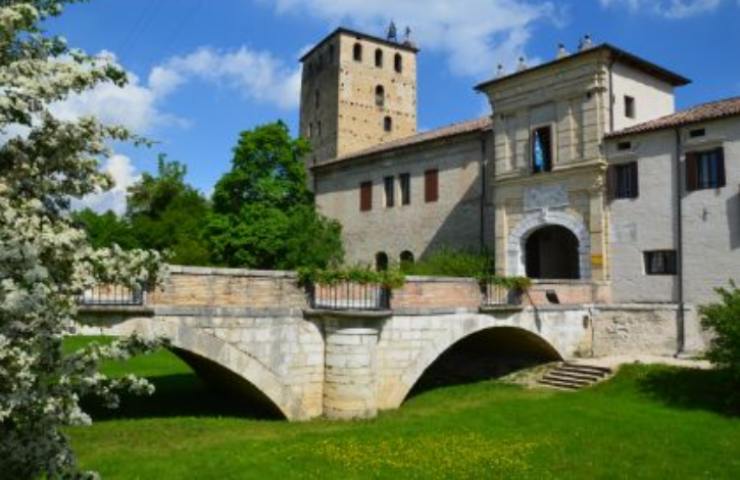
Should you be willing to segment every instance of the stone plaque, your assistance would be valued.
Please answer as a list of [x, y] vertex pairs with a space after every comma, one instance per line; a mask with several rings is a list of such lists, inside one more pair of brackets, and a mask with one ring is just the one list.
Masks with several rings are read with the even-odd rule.
[[569, 198], [564, 184], [557, 184], [555, 185], [548, 185], [526, 188], [524, 192], [524, 211], [531, 211], [552, 208], [565, 207], [569, 205]]

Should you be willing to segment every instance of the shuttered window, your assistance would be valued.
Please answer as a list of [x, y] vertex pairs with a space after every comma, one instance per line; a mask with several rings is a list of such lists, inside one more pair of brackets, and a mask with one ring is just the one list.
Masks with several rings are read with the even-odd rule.
[[393, 175], [385, 178], [384, 179], [385, 206], [389, 208], [394, 206], [395, 202], [395, 184]]
[[607, 173], [607, 183], [609, 198], [614, 199], [637, 198], [639, 195], [639, 189], [638, 166], [637, 162], [630, 162], [625, 164], [611, 165]]
[[429, 203], [432, 202], [436, 202], [438, 199], [438, 171], [439, 170], [435, 169], [425, 171], [425, 202]]
[[705, 189], [720, 188], [726, 185], [724, 158], [724, 151], [722, 147], [714, 149], [698, 152], [688, 152], [686, 156], [686, 190], [691, 191]]
[[401, 194], [401, 205], [410, 205], [411, 196], [410, 187], [411, 189], [410, 174], [408, 173], [400, 174], [399, 179]]
[[362, 182], [360, 185], [360, 211], [370, 211], [372, 208], [372, 182], [368, 181], [369, 182]]

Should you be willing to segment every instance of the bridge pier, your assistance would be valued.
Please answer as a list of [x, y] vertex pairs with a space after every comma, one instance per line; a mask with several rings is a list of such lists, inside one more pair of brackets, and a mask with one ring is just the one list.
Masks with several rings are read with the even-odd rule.
[[385, 318], [389, 317], [391, 313], [359, 313], [319, 312], [318, 317], [322, 320], [325, 345], [325, 362], [323, 404], [323, 415], [329, 419], [359, 419], [376, 417], [378, 408], [377, 399], [378, 372], [377, 361], [377, 346], [380, 331]]

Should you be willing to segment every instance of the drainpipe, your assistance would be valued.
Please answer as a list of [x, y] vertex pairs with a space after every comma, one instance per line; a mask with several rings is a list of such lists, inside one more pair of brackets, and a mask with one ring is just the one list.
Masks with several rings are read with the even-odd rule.
[[486, 247], [485, 242], [485, 206], [487, 195], [487, 186], [486, 175], [487, 169], [486, 146], [485, 142], [486, 138], [485, 130], [481, 137], [481, 160], [480, 164], [481, 186], [480, 213], [480, 252], [483, 253]]
[[675, 128], [675, 158], [676, 180], [675, 190], [676, 232], [676, 251], [677, 297], [678, 308], [677, 313], [677, 348], [676, 357], [684, 352], [685, 344], [684, 284], [683, 267], [683, 232], [682, 209], [682, 188], [683, 184], [682, 180], [681, 155], [681, 133], [679, 128]]
[[613, 67], [615, 63], [615, 59], [612, 57], [609, 64], [608, 68], [609, 96], [609, 128], [610, 133], [614, 131], [615, 126], [614, 113], [614, 107], [615, 99], [613, 91]]

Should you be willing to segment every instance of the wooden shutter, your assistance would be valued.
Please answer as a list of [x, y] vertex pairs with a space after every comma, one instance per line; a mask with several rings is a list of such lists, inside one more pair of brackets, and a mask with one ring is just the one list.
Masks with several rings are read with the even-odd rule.
[[632, 188], [632, 193], [631, 197], [636, 199], [639, 195], [639, 183], [638, 166], [638, 162], [633, 162], [630, 169]]
[[435, 170], [427, 170], [425, 173], [425, 202], [436, 202], [438, 199], [438, 170], [434, 169]]
[[688, 191], [695, 191], [698, 187], [698, 154], [695, 152], [687, 152], [685, 158], [686, 189]]
[[360, 211], [368, 211], [372, 209], [372, 182], [363, 182], [360, 186]]
[[606, 172], [607, 199], [610, 201], [616, 199], [617, 185], [617, 170], [615, 165], [609, 165]]
[[718, 183], [717, 187], [724, 187], [726, 184], [725, 163], [724, 160], [724, 152], [723, 147], [719, 147], [716, 152], [717, 158], [717, 163], [718, 161], [717, 167]]

